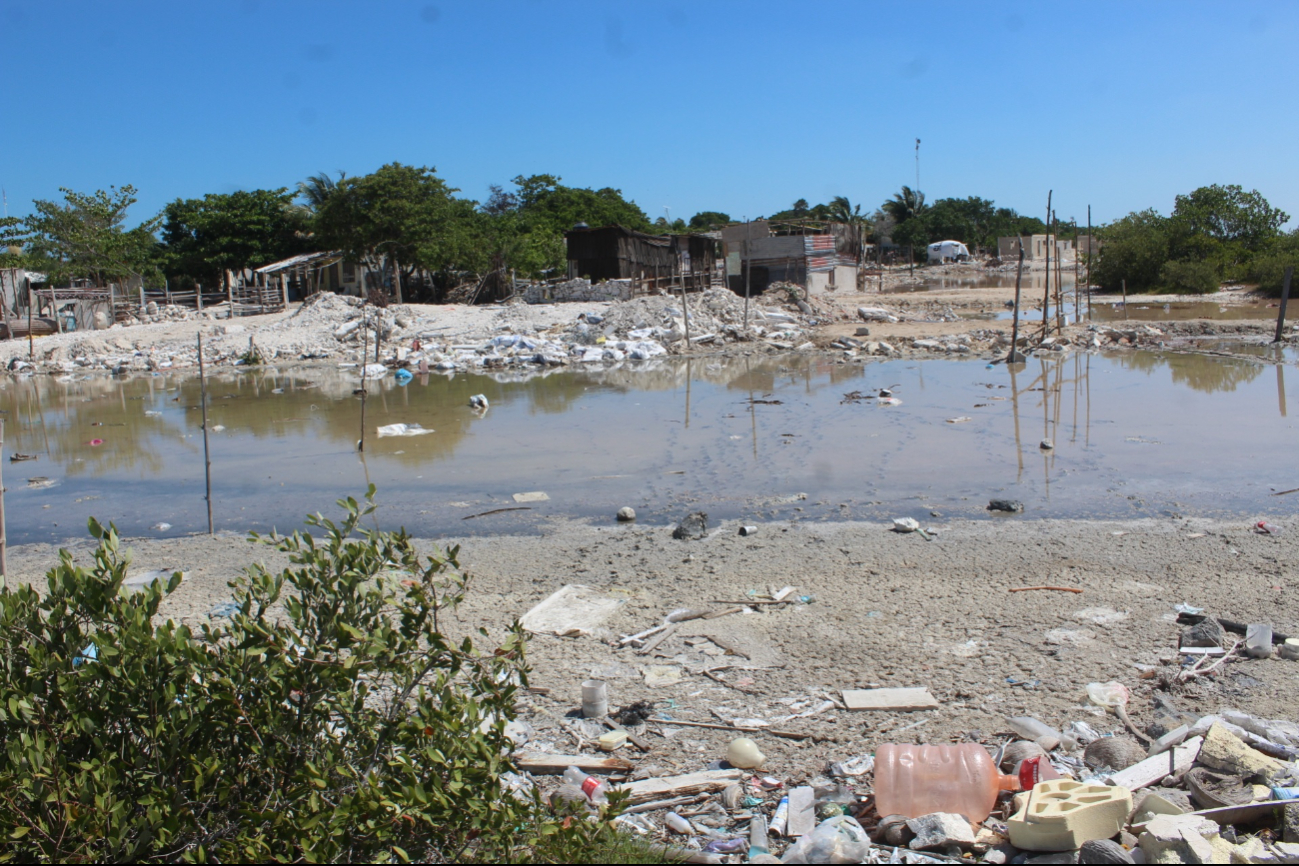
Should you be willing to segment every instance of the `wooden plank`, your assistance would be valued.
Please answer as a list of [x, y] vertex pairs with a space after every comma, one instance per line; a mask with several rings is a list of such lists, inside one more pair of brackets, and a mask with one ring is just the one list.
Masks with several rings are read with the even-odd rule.
[[535, 752], [517, 752], [515, 758], [520, 769], [535, 774], [562, 774], [569, 766], [574, 766], [589, 774], [601, 773], [605, 774], [629, 772], [635, 766], [632, 762], [621, 758], [602, 756], [580, 755], [563, 755]]
[[658, 799], [719, 791], [730, 784], [739, 780], [745, 775], [745, 771], [738, 769], [712, 770], [676, 776], [646, 779], [619, 786], [618, 790], [626, 791], [629, 795], [629, 803], [633, 805]]
[[1189, 768], [1198, 756], [1203, 737], [1198, 736], [1174, 748], [1170, 766], [1170, 756], [1166, 751], [1148, 758], [1109, 777], [1110, 784], [1116, 785], [1135, 790], [1152, 784], [1171, 774], [1180, 773]]
[[1261, 819], [1270, 818], [1274, 811], [1280, 810], [1287, 806], [1299, 803], [1299, 800], [1273, 800], [1241, 805], [1202, 810], [1191, 813], [1210, 819], [1221, 825], [1231, 825], [1239, 823], [1252, 823]]
[[792, 789], [789, 794], [790, 800], [786, 835], [792, 837], [799, 837], [812, 833], [816, 825], [814, 794], [813, 789], [809, 786], [800, 786]]
[[874, 710], [907, 711], [938, 709], [939, 704], [926, 688], [880, 688], [863, 690], [842, 690], [845, 705], [850, 710]]

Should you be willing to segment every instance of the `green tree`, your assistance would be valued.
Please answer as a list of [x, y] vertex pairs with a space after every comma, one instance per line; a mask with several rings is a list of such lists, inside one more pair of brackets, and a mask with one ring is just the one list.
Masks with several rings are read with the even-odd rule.
[[448, 186], [432, 168], [391, 163], [366, 176], [342, 179], [324, 201], [315, 219], [317, 240], [326, 247], [342, 251], [372, 272], [389, 275], [396, 300], [401, 303], [403, 279], [419, 268], [448, 277], [460, 271], [483, 272], [490, 257], [482, 243], [482, 224], [473, 201], [455, 198], [456, 189]]
[[338, 191], [340, 183], [346, 180], [346, 172], [339, 170], [337, 180], [333, 179], [325, 172], [310, 176], [305, 181], [301, 181], [297, 184], [295, 197], [299, 200], [298, 207], [309, 216], [314, 216], [321, 210], [327, 200]]
[[696, 214], [691, 218], [687, 226], [688, 230], [695, 232], [705, 232], [731, 224], [733, 221], [730, 216], [722, 212], [704, 211]]
[[61, 203], [43, 200], [33, 201], [34, 213], [22, 221], [30, 239], [28, 253], [43, 260], [42, 264], [52, 281], [88, 279], [96, 286], [123, 281], [134, 275], [153, 279], [159, 276], [156, 260], [157, 240], [154, 234], [162, 219], [156, 216], [131, 229], [125, 229], [127, 210], [136, 202], [134, 186], [127, 186], [85, 194], [61, 187], [65, 200]]
[[1264, 251], [1281, 235], [1281, 227], [1290, 219], [1286, 213], [1271, 206], [1263, 196], [1254, 189], [1246, 193], [1240, 185], [1212, 185], [1199, 188], [1187, 195], [1177, 195], [1173, 212], [1174, 230], [1171, 253], [1176, 259], [1203, 259], [1219, 268], [1220, 275], [1234, 275], [1234, 271], [1254, 255]]
[[162, 233], [165, 246], [165, 267], [171, 280], [178, 283], [196, 282], [212, 287], [224, 285], [225, 271], [259, 267], [308, 250], [309, 245], [301, 234], [307, 224], [304, 213], [292, 206], [293, 195], [285, 187], [273, 190], [239, 191], [227, 194], [209, 194], [200, 199], [177, 199], [166, 206]]
[[1175, 229], [1170, 220], [1151, 209], [1132, 213], [1097, 230], [1097, 235], [1103, 242], [1093, 267], [1092, 278], [1094, 283], [1107, 291], [1119, 291], [1124, 282], [1129, 291], [1144, 291], [1160, 287], [1163, 265], [1171, 259], [1170, 248]]
[[971, 247], [996, 247], [996, 236], [992, 234], [995, 223], [996, 210], [992, 201], [975, 196], [962, 199], [946, 198], [935, 201], [929, 209], [926, 217], [931, 242], [942, 240], [957, 240]]
[[793, 205], [790, 214], [793, 218], [806, 218], [810, 213], [809, 203], [806, 199], [800, 198]]
[[922, 215], [927, 208], [924, 194], [918, 190], [914, 190], [904, 184], [899, 193], [895, 193], [892, 198], [881, 205], [881, 209], [890, 216], [900, 226], [914, 217]]

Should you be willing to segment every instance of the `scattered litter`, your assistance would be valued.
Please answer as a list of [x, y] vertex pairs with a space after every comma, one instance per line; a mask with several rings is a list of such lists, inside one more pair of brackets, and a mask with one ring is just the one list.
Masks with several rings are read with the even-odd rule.
[[1024, 504], [1017, 500], [994, 499], [989, 502], [986, 510], [1008, 513], [1020, 513], [1024, 512], [1025, 508]]
[[526, 630], [535, 634], [551, 634], [563, 637], [589, 635], [627, 601], [627, 600], [603, 596], [593, 587], [569, 584], [563, 587], [527, 612], [520, 620], [520, 625]]
[[150, 528], [157, 531], [166, 531], [172, 529], [172, 524], [165, 522], [160, 522], [154, 525]]
[[18, 462], [38, 459], [38, 455], [33, 455], [17, 453], [10, 454], [10, 462]]
[[377, 431], [379, 438], [390, 437], [403, 437], [418, 436], [428, 434], [435, 432], [432, 428], [424, 428], [418, 424], [395, 423], [378, 427]]
[[644, 682], [647, 687], [654, 688], [676, 685], [682, 681], [682, 668], [678, 666], [648, 666], [643, 670]]
[[960, 424], [968, 422], [974, 420], [969, 416], [961, 416], [953, 418], [946, 419], [946, 423], [951, 424]]
[[537, 502], [548, 501], [550, 497], [545, 492], [539, 491], [516, 493], [513, 496], [514, 501], [518, 503], [531, 502]]

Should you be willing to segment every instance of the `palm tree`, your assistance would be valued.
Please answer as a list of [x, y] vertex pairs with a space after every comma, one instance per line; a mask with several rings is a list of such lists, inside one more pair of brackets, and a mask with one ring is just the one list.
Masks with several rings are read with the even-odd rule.
[[846, 196], [835, 196], [829, 206], [829, 220], [836, 222], [855, 225], [864, 223], [867, 219], [862, 215], [860, 204], [854, 207]]
[[893, 218], [897, 224], [903, 223], [909, 219], [920, 214], [927, 209], [924, 193], [904, 185], [900, 193], [894, 194], [893, 198], [882, 205], [882, 210]]
[[328, 199], [338, 191], [340, 186], [346, 178], [346, 173], [339, 169], [337, 182], [324, 172], [308, 177], [306, 181], [297, 183], [297, 196], [303, 203], [297, 207], [310, 216], [317, 214]]

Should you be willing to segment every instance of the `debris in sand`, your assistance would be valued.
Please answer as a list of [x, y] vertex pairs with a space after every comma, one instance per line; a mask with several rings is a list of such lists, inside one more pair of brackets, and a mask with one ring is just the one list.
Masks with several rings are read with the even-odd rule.
[[590, 635], [627, 600], [607, 597], [593, 587], [569, 584], [563, 587], [527, 612], [519, 621], [524, 629], [535, 634], [552, 634], [560, 637]]
[[842, 694], [844, 703], [849, 710], [876, 710], [909, 711], [935, 709], [940, 706], [926, 688], [889, 688], [844, 690]]

